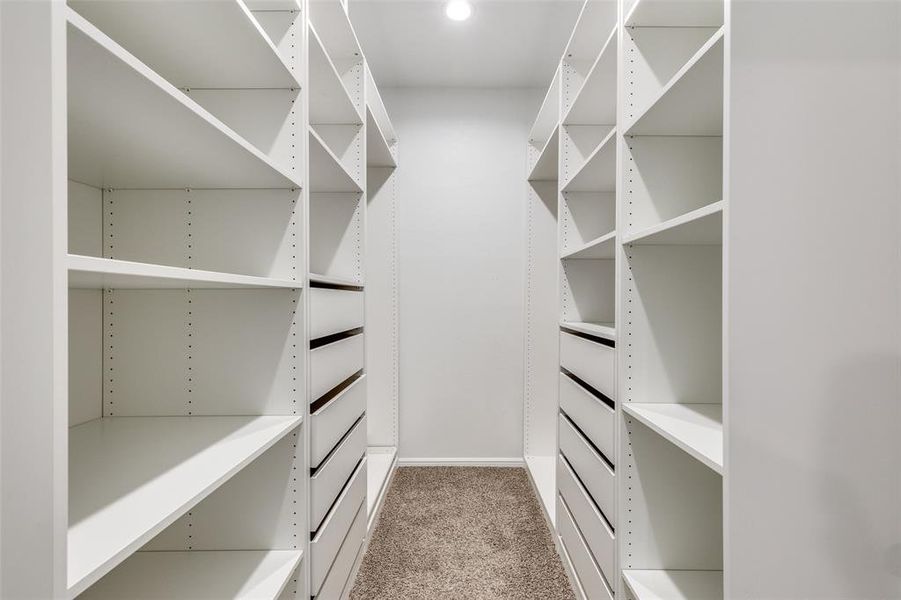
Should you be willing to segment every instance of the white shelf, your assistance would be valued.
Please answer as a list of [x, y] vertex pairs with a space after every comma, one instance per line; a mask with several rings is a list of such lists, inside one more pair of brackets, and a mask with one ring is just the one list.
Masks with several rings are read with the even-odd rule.
[[723, 575], [722, 571], [655, 570], [623, 570], [623, 578], [635, 600], [722, 600], [724, 596]]
[[540, 148], [544, 147], [550, 139], [559, 125], [559, 117], [560, 69], [558, 67], [543, 101], [538, 114], [529, 134], [529, 139], [530, 143], [533, 147]]
[[616, 88], [617, 58], [617, 28], [613, 27], [599, 55], [593, 64], [568, 112], [564, 117], [562, 123], [569, 125], [608, 125], [616, 123], [616, 102], [617, 92]]
[[723, 441], [722, 404], [635, 403], [622, 403], [624, 411], [717, 473], [723, 475]]
[[324, 43], [330, 56], [337, 58], [362, 58], [362, 50], [348, 15], [340, 0], [309, 0], [309, 18]]
[[673, 77], [643, 112], [633, 119], [625, 135], [698, 135], [721, 136], [723, 129], [723, 41], [724, 31], [721, 27]]
[[314, 27], [310, 24], [309, 31], [310, 36], [309, 51], [309, 119], [311, 124], [362, 124], [362, 117], [332, 60], [326, 50]]
[[722, 217], [723, 209], [723, 202], [719, 201], [656, 225], [625, 235], [623, 244], [650, 245], [722, 245], [723, 225]]
[[232, 417], [205, 417], [119, 417], [99, 419], [71, 428], [69, 432], [69, 488], [68, 583], [69, 594], [74, 597], [91, 585], [298, 426], [302, 418], [286, 416]]
[[371, 113], [380, 130], [386, 139], [388, 144], [392, 146], [397, 142], [397, 136], [392, 123], [390, 119], [380, 93], [371, 73], [367, 67], [366, 73], [365, 86], [366, 99], [367, 107]]
[[397, 449], [393, 447], [368, 447], [367, 452], [367, 507], [368, 515], [372, 515], [374, 510], [380, 503], [387, 490], [387, 482], [396, 459]]
[[527, 471], [534, 486], [538, 491], [539, 500], [546, 517], [551, 524], [555, 524], [556, 497], [556, 456], [524, 456], [527, 467]]
[[68, 5], [175, 86], [181, 88], [299, 88], [300, 84], [256, 19], [241, 0], [229, 0], [212, 2], [133, 0], [71, 0]]
[[309, 188], [311, 192], [362, 192], [362, 187], [314, 129], [309, 127]]
[[394, 155], [393, 147], [389, 143], [371, 109], [367, 106], [367, 167], [389, 167], [393, 168], [397, 166], [397, 161]]
[[561, 326], [568, 329], [596, 336], [615, 341], [615, 323], [609, 323], [577, 322], [569, 321], [562, 321]]
[[636, 0], [635, 4], [626, 16], [624, 22], [626, 27], [721, 27], [724, 21], [723, 0]]
[[528, 177], [528, 181], [554, 181], [558, 179], [559, 137], [559, 126], [554, 128], [553, 132], [541, 150], [539, 156]]
[[106, 289], [185, 289], [280, 288], [297, 289], [302, 288], [302, 282], [296, 281], [214, 272], [88, 256], [71, 255], [67, 256], [69, 288]]
[[350, 279], [329, 276], [312, 273], [308, 275], [311, 282], [331, 285], [355, 287], [362, 287], [364, 286], [363, 282]]
[[277, 600], [294, 574], [302, 558], [301, 551], [174, 551], [152, 552], [142, 551], [136, 553], [80, 596], [79, 600], [121, 600], [125, 598], [165, 599], [170, 600]]
[[613, 259], [615, 256], [615, 249], [616, 232], [612, 231], [586, 243], [577, 248], [562, 255], [560, 259]]
[[616, 131], [614, 127], [601, 141], [588, 157], [585, 162], [561, 188], [563, 192], [591, 192], [616, 191]]
[[212, 188], [301, 188], [301, 180], [238, 135], [68, 7], [68, 107], [69, 179], [103, 188], [159, 189]]

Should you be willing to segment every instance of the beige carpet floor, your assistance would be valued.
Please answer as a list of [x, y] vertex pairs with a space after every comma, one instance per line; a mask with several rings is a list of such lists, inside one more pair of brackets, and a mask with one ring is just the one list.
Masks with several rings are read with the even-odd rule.
[[459, 467], [400, 467], [396, 473], [351, 594], [351, 600], [570, 600], [574, 598], [541, 511], [524, 470], [519, 468]]

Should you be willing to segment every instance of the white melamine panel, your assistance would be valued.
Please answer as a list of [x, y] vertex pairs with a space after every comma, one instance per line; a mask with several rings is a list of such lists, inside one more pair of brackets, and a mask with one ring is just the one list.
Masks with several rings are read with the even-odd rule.
[[333, 334], [364, 326], [364, 295], [362, 291], [321, 288], [309, 288], [310, 304], [310, 340]]
[[364, 417], [355, 426], [335, 449], [325, 462], [317, 468], [310, 481], [310, 528], [312, 532], [318, 530], [330, 508], [361, 460], [365, 459], [366, 449], [366, 425]]
[[564, 59], [587, 60], [592, 63], [609, 41], [609, 36], [605, 34], [615, 25], [617, 17], [617, 2], [613, 0], [589, 0], [584, 3], [564, 52]]
[[590, 138], [592, 142], [585, 152], [577, 151], [578, 145], [574, 143], [566, 144], [563, 158], [565, 175], [561, 190], [565, 192], [613, 192], [616, 188], [616, 131], [606, 126], [571, 126], [564, 126], [569, 135], [568, 139], [573, 141], [575, 132], [584, 131], [591, 132]]
[[371, 108], [367, 104], [367, 145], [366, 150], [367, 166], [372, 167], [397, 167], [397, 162], [396, 154], [397, 150], [396, 141], [390, 142], [381, 128]]
[[[359, 181], [360, 155], [354, 159], [356, 169], [352, 170], [330, 147], [317, 131], [311, 127], [309, 130], [310, 192], [361, 192], [362, 188]], [[334, 128], [329, 131], [335, 132]]]
[[298, 417], [159, 417], [155, 418], [105, 418], [72, 428], [69, 437], [70, 473], [68, 552], [68, 588], [71, 595], [80, 593], [167, 526], [299, 425]]
[[241, 0], [227, 0], [215, 2], [204, 0], [180, 0], [164, 2], [145, 0], [123, 2], [116, 0], [76, 0], [69, 3], [77, 12], [174, 85], [181, 88], [300, 88], [299, 84], [272, 43]]
[[566, 503], [569, 513], [577, 526], [593, 557], [607, 581], [615, 581], [616, 573], [616, 542], [614, 533], [609, 527], [603, 514], [599, 511], [586, 490], [579, 482], [576, 475], [563, 457], [558, 457], [557, 466], [559, 493]]
[[68, 252], [74, 254], [98, 256], [103, 255], [103, 193], [100, 189], [69, 180], [68, 189]]
[[658, 570], [629, 570], [623, 572], [623, 578], [634, 600], [720, 600], [724, 597], [723, 576], [722, 571]]
[[630, 0], [626, 0], [624, 7], [625, 16], [624, 24], [629, 27], [665, 27], [720, 26], [724, 21], [724, 0]]
[[311, 594], [315, 596], [318, 592], [356, 517], [362, 506], [366, 504], [367, 486], [367, 463], [365, 459], [358, 466], [347, 485], [336, 501], [329, 514], [317, 531], [310, 544]]
[[626, 403], [623, 407], [624, 411], [718, 473], [723, 475], [723, 447], [722, 404], [702, 404]]
[[316, 134], [325, 145], [338, 159], [340, 163], [350, 175], [354, 181], [362, 187], [365, 166], [363, 152], [367, 134], [362, 124], [320, 124], [311, 126]]
[[369, 516], [368, 529], [372, 530], [376, 513], [388, 489], [390, 481], [396, 467], [397, 448], [393, 447], [382, 447], [368, 446], [367, 451], [367, 511]]
[[355, 57], [358, 61], [363, 54], [347, 12], [346, 2], [339, 0], [309, 0], [309, 15], [310, 21], [316, 29], [330, 55], [337, 58]]
[[[568, 109], [564, 111], [563, 124], [567, 125], [612, 124], [616, 122], [616, 115], [617, 29], [613, 28], [607, 38], [602, 49], [575, 94], [568, 104]], [[592, 34], [595, 40], [601, 39], [594, 30]]]
[[560, 93], [560, 71], [559, 66], [541, 104], [541, 106], [528, 134], [530, 152], [537, 151], [543, 148], [552, 135], [559, 123]]
[[310, 415], [310, 464], [312, 468], [317, 467], [366, 410], [367, 396], [367, 376], [363, 375], [352, 383], [318, 410]]
[[[404, 89], [387, 91], [384, 96], [403, 145], [403, 166], [397, 170], [400, 294], [400, 458], [522, 459], [524, 314], [526, 215], [523, 174], [527, 162], [525, 137], [539, 99], [532, 91], [455, 89], [447, 90]], [[557, 325], [555, 227], [548, 219], [550, 236], [548, 308], [543, 326], [553, 330]], [[555, 346], [553, 339], [536, 369], [547, 369], [551, 394], [556, 387]], [[554, 436], [550, 431], [547, 457], [554, 453]], [[550, 210], [535, 205], [536, 212]], [[552, 396], [540, 400], [555, 403]]]
[[68, 16], [68, 51], [69, 177], [97, 187], [130, 188], [283, 188], [300, 187], [299, 179], [280, 167], [147, 67], [70, 9]]
[[[560, 373], [560, 407], [567, 415], [602, 453], [611, 464], [615, 464], [615, 410], [599, 399], [567, 375]], [[611, 522], [615, 516], [610, 515]]]
[[560, 180], [563, 186], [585, 165], [586, 161], [613, 134], [613, 125], [574, 124], [561, 126], [560, 154]]
[[615, 342], [616, 336], [616, 331], [613, 323], [584, 322], [570, 321], [561, 321], [561, 327], [575, 331], [610, 340]]
[[[600, 259], [596, 260], [567, 260], [561, 261], [560, 277], [561, 285], [560, 313], [564, 321], [611, 323], [615, 321], [615, 283], [616, 265], [613, 259]], [[601, 250], [609, 251], [611, 241], [609, 237]]]
[[717, 245], [722, 244], [723, 232], [723, 202], [719, 201], [695, 210], [657, 225], [638, 230], [622, 238], [625, 243], [640, 245]]
[[79, 597], [85, 600], [121, 600], [125, 598], [165, 598], [169, 600], [221, 600], [225, 598], [237, 600], [277, 600], [299, 565], [302, 557], [301, 551], [194, 551], [190, 552], [138, 552]]
[[586, 600], [613, 600], [613, 593], [593, 558], [564, 500], [558, 494], [557, 499], [557, 529], [566, 551]]
[[370, 69], [367, 67], [365, 71], [365, 92], [367, 109], [379, 132], [384, 138], [388, 146], [396, 150], [397, 135]]
[[321, 588], [316, 598], [322, 600], [330, 600], [343, 597], [342, 592], [347, 584], [363, 543], [366, 532], [367, 515], [364, 502], [360, 507]]
[[311, 124], [363, 124], [362, 113], [356, 105], [335, 64], [326, 51], [320, 38], [313, 26], [309, 27], [309, 98], [310, 106], [309, 119]]
[[613, 259], [615, 255], [616, 245], [616, 232], [609, 232], [573, 248], [563, 254], [560, 258], [567, 259]]
[[310, 396], [312, 401], [317, 400], [327, 392], [364, 367], [365, 355], [365, 347], [364, 334], [357, 334], [310, 350]]
[[559, 420], [560, 451], [585, 487], [591, 497], [609, 521], [614, 522], [616, 512], [616, 490], [615, 475], [613, 471], [573, 426], [564, 415], [560, 415]]
[[360, 193], [311, 193], [310, 198], [309, 216], [310, 220], [310, 272], [341, 280], [337, 283], [348, 283], [352, 285], [360, 285], [363, 280], [363, 264], [364, 208]]
[[612, 399], [616, 399], [615, 349], [601, 343], [565, 332], [560, 332], [560, 365], [603, 394]]
[[534, 154], [534, 159], [528, 177], [528, 181], [556, 181], [558, 178], [560, 139], [559, 127], [554, 129], [551, 136], [542, 148]]
[[559, 233], [561, 255], [568, 252], [615, 230], [616, 226], [615, 215], [615, 194], [611, 192], [569, 192], [561, 195], [560, 202], [560, 228]]
[[103, 299], [101, 290], [70, 290], [68, 299], [69, 323], [68, 339], [69, 345], [68, 351], [69, 365], [68, 410], [69, 426], [76, 425], [101, 417], [103, 406], [102, 400], [103, 356]]

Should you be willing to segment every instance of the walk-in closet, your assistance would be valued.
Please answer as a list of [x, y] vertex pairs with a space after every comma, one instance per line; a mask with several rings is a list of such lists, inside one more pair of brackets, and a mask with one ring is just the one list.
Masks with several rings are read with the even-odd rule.
[[10, 600], [901, 600], [901, 2], [883, 0], [0, 0], [0, 599]]

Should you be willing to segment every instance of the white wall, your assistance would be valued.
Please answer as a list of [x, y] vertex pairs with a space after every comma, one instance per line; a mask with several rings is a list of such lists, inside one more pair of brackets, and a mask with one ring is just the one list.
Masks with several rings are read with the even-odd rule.
[[384, 99], [401, 141], [398, 177], [400, 290], [400, 433], [399, 454], [401, 459], [522, 459], [522, 432], [524, 267], [524, 215], [526, 148], [528, 130], [541, 99], [539, 90], [406, 88], [385, 91]]

